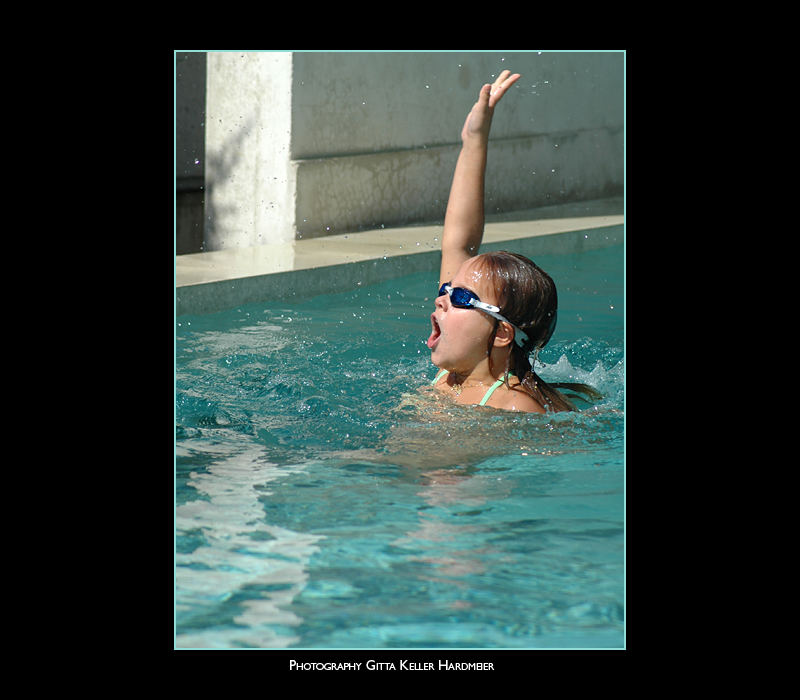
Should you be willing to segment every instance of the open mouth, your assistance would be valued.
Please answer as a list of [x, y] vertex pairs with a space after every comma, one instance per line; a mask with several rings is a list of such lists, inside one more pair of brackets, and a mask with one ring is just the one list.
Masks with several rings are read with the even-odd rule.
[[439, 340], [441, 336], [441, 330], [439, 325], [435, 317], [435, 314], [431, 314], [432, 331], [427, 341], [427, 345], [429, 349], [433, 350]]

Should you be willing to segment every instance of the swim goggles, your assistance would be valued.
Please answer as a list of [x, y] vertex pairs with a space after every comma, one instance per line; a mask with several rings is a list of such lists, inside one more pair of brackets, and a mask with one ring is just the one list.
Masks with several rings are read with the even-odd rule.
[[501, 321], [508, 323], [514, 328], [515, 332], [514, 340], [522, 348], [528, 340], [527, 334], [503, 316], [499, 314], [500, 308], [480, 301], [479, 297], [469, 290], [462, 288], [453, 288], [448, 283], [444, 283], [439, 290], [438, 297], [448, 293], [452, 305], [459, 308], [476, 308]]

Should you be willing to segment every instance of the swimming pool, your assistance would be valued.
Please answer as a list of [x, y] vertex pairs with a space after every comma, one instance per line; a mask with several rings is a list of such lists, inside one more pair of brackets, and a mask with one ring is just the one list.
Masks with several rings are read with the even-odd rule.
[[428, 648], [624, 648], [624, 248], [616, 245], [575, 254], [533, 257], [555, 279], [559, 293], [559, 323], [552, 340], [540, 355], [546, 380], [589, 382], [605, 397], [578, 413], [543, 416], [453, 405], [427, 387], [435, 373], [426, 347], [437, 274], [418, 273], [372, 285], [354, 285], [351, 291], [289, 302], [251, 304], [208, 315], [186, 315], [176, 318], [175, 422], [175, 648], [355, 649]]

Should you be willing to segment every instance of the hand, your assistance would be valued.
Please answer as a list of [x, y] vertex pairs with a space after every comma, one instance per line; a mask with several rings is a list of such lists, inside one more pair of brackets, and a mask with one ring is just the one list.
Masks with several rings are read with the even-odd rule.
[[494, 107], [506, 92], [521, 76], [518, 72], [512, 75], [509, 70], [503, 70], [493, 84], [484, 84], [480, 91], [478, 100], [468, 115], [461, 133], [462, 141], [466, 141], [474, 136], [482, 137], [488, 139]]

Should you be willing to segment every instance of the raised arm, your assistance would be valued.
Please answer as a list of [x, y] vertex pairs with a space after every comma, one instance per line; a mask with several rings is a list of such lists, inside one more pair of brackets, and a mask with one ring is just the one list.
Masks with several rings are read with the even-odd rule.
[[510, 70], [503, 70], [493, 84], [486, 84], [481, 88], [478, 99], [468, 115], [461, 132], [462, 146], [455, 169], [445, 217], [442, 244], [442, 257], [439, 284], [450, 281], [465, 260], [477, 254], [483, 236], [484, 220], [484, 183], [489, 135], [494, 108], [503, 95], [519, 78], [520, 74], [510, 74]]

